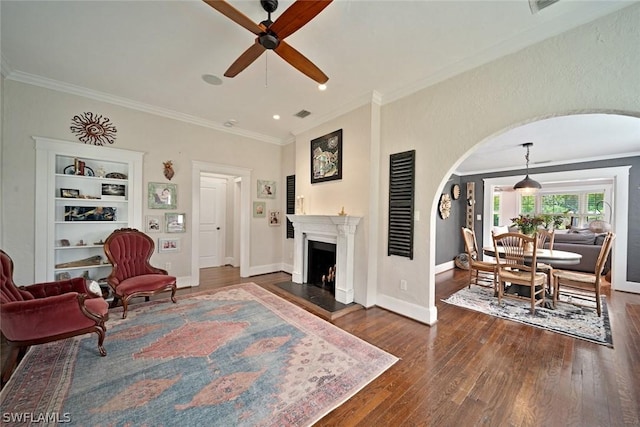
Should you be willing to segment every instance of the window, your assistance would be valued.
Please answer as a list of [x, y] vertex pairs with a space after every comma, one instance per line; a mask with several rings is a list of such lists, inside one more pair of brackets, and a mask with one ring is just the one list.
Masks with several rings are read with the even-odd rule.
[[535, 200], [536, 196], [534, 195], [522, 195], [521, 198], [521, 213], [524, 214], [535, 214], [535, 210], [536, 205], [535, 204]]
[[589, 222], [595, 219], [602, 219], [604, 215], [603, 207], [605, 199], [605, 190], [596, 191], [590, 190], [586, 190], [581, 192], [571, 192], [561, 191], [554, 193], [549, 192], [532, 195], [522, 195], [519, 200], [520, 206], [520, 213], [524, 215], [544, 215], [565, 216], [564, 225], [567, 227], [586, 227]]
[[500, 193], [498, 193], [493, 195], [493, 225], [496, 226], [500, 226], [500, 213], [501, 197]]

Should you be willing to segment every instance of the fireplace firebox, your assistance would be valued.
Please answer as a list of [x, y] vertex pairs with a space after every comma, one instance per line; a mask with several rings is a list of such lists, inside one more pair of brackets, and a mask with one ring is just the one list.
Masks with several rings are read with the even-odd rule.
[[336, 244], [318, 241], [308, 240], [308, 257], [307, 264], [308, 268], [307, 277], [307, 283], [324, 289], [329, 291], [335, 296], [336, 257]]

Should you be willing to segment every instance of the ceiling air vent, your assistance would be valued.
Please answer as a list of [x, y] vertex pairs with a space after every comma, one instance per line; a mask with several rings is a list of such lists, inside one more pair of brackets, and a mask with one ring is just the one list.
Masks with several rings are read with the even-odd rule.
[[301, 110], [295, 114], [293, 115], [300, 118], [305, 118], [311, 114], [312, 113], [308, 111], [303, 109], [304, 110]]
[[555, 3], [559, 1], [560, 0], [529, 0], [529, 4], [530, 8], [532, 14], [535, 14], [545, 8], [550, 6]]

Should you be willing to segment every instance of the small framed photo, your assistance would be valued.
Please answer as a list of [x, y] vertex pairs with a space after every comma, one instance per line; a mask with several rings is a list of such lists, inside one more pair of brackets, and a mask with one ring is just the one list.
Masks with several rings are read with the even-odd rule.
[[179, 252], [180, 250], [180, 238], [159, 238], [158, 241], [158, 253]]
[[61, 188], [60, 190], [60, 194], [62, 198], [79, 198], [81, 192], [77, 189], [67, 189]]
[[101, 191], [102, 199], [108, 199], [115, 200], [120, 199], [125, 200], [125, 193], [126, 189], [124, 184], [119, 184], [103, 183], [101, 186]]
[[257, 198], [276, 199], [276, 181], [261, 180], [257, 180]]
[[269, 211], [269, 225], [272, 226], [280, 226], [281, 222], [280, 211]]
[[184, 233], [186, 230], [185, 224], [186, 220], [186, 214], [182, 213], [165, 213], [165, 221], [166, 233]]
[[148, 182], [148, 207], [151, 209], [177, 209], [177, 184], [172, 184]]
[[146, 218], [146, 232], [152, 233], [157, 232], [161, 232], [162, 230], [161, 219], [162, 221], [161, 216], [155, 215], [147, 215]]
[[254, 201], [253, 204], [253, 217], [256, 218], [265, 218], [266, 216], [266, 202]]

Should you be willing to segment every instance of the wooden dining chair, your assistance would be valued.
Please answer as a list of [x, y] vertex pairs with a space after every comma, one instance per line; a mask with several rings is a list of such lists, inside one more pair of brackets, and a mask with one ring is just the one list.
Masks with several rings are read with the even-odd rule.
[[466, 252], [468, 257], [469, 273], [469, 289], [472, 284], [487, 287], [492, 287], [497, 294], [497, 265], [495, 262], [479, 260], [480, 256], [478, 250], [476, 237], [474, 231], [465, 227], [461, 229]]
[[[537, 235], [530, 236], [519, 233], [506, 233], [493, 236], [494, 249], [498, 268], [498, 300], [500, 304], [503, 297], [515, 298], [520, 299], [524, 298], [529, 300], [531, 304], [531, 314], [535, 313], [535, 305], [544, 305], [545, 299], [545, 284], [547, 280], [546, 274], [537, 271]], [[531, 254], [527, 253], [527, 257], [530, 261], [529, 266], [525, 261], [524, 251], [527, 246], [532, 246]], [[514, 285], [520, 285], [524, 289], [514, 292]], [[510, 284], [509, 289], [505, 289], [508, 282]], [[523, 290], [528, 288], [528, 296]]]
[[601, 283], [605, 264], [611, 250], [613, 241], [615, 238], [615, 233], [609, 232], [606, 235], [596, 262], [594, 273], [588, 273], [564, 270], [554, 270], [553, 275], [554, 288], [553, 301], [554, 307], [559, 299], [561, 291], [568, 288], [582, 292], [595, 293], [597, 313], [600, 318], [601, 314]]
[[[555, 230], [539, 229], [537, 233], [537, 249], [546, 249], [553, 250], [553, 248], [555, 237]], [[539, 262], [537, 264], [537, 270], [546, 274], [547, 276], [547, 285], [549, 294], [553, 296], [553, 288], [552, 290], [553, 281], [552, 277], [553, 273], [553, 268], [551, 264]]]

